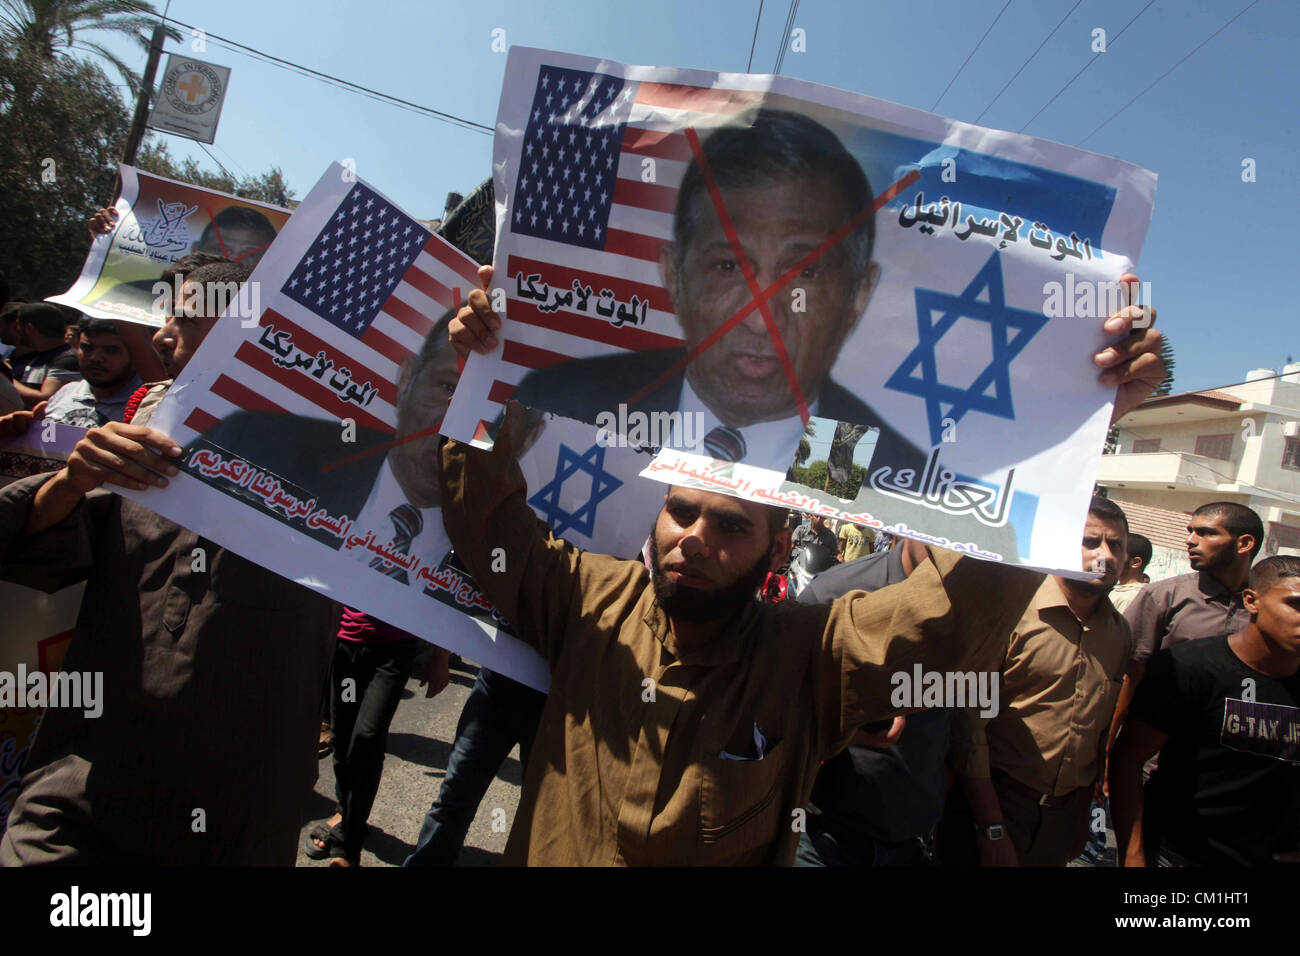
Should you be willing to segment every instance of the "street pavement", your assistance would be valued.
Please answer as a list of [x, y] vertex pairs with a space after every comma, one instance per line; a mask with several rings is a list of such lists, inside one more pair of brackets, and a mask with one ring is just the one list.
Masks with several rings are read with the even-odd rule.
[[[416, 676], [409, 679], [389, 731], [383, 775], [369, 822], [372, 828], [362, 853], [362, 866], [398, 866], [414, 847], [424, 815], [437, 794], [453, 744], [457, 722], [477, 673], [477, 666], [467, 663], [450, 671], [451, 683], [437, 696], [428, 700]], [[496, 866], [505, 847], [509, 824], [514, 818], [520, 795], [522, 773], [517, 746], [505, 761], [481, 803], [462, 850], [457, 866]], [[311, 860], [301, 849], [309, 831], [334, 813], [335, 801], [332, 756], [321, 760], [318, 781], [305, 809], [298, 858], [299, 866], [325, 866], [329, 860]], [[505, 814], [492, 815], [499, 807]]]

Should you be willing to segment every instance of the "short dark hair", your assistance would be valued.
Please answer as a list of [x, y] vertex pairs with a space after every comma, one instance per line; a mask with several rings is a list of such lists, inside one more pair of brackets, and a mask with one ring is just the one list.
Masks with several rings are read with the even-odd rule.
[[65, 324], [64, 312], [55, 305], [42, 302], [24, 304], [19, 308], [18, 320], [20, 324], [27, 324], [32, 326], [42, 335], [49, 338], [58, 338], [64, 336]]
[[[831, 130], [805, 115], [779, 110], [763, 109], [740, 115], [737, 125], [722, 126], [707, 137], [701, 147], [717, 186], [741, 188], [791, 176], [808, 177], [820, 174], [829, 176], [840, 189], [846, 221], [872, 203], [874, 193], [862, 167]], [[679, 186], [673, 230], [674, 260], [680, 277], [688, 246], [698, 226], [701, 208], [709, 203], [704, 176], [697, 161], [692, 159]], [[863, 275], [870, 260], [875, 237], [874, 214], [870, 216], [842, 241], [854, 275]]]
[[1255, 564], [1250, 570], [1248, 587], [1258, 594], [1262, 594], [1285, 578], [1300, 577], [1300, 557], [1276, 555], [1264, 559]]
[[182, 283], [187, 280], [190, 272], [203, 266], [219, 263], [228, 263], [232, 261], [222, 256], [202, 252], [194, 252], [180, 258], [167, 267], [161, 275], [161, 281], [171, 284], [176, 276], [180, 276]]
[[1152, 558], [1153, 548], [1151, 541], [1144, 535], [1134, 532], [1130, 532], [1127, 539], [1128, 543], [1127, 552], [1129, 558], [1137, 557], [1141, 559], [1140, 571], [1144, 571]]
[[1128, 534], [1128, 523], [1126, 515], [1120, 507], [1109, 499], [1098, 495], [1093, 495], [1089, 506], [1088, 513], [1104, 521], [1117, 522], [1123, 527], [1126, 534]]
[[83, 316], [78, 324], [78, 335], [120, 335], [120, 331], [114, 321], [87, 316]]
[[1248, 507], [1235, 502], [1217, 501], [1202, 505], [1192, 513], [1193, 517], [1211, 517], [1219, 519], [1226, 530], [1236, 538], [1248, 533], [1254, 537], [1254, 545], [1250, 555], [1252, 559], [1258, 554], [1264, 543], [1264, 533], [1263, 524], [1258, 514]]

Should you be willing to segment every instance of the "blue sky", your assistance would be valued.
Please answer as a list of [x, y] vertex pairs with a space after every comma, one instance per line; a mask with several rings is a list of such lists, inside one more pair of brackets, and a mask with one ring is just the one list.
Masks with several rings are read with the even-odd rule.
[[[801, 0], [794, 25], [805, 30], [807, 52], [786, 52], [782, 73], [974, 122], [1025, 133], [1123, 158], [1159, 173], [1156, 208], [1138, 271], [1151, 285], [1161, 325], [1177, 348], [1176, 390], [1199, 389], [1241, 380], [1251, 367], [1281, 367], [1289, 353], [1300, 359], [1300, 323], [1291, 281], [1297, 275], [1300, 151], [1296, 57], [1300, 34], [1300, 5], [1290, 0], [1261, 0], [1113, 120], [1094, 130], [1243, 8], [1250, 0], [1155, 0], [1084, 0], [995, 102], [995, 97], [1076, 0], [1013, 0], [945, 94], [945, 89], [1006, 0], [908, 0], [904, 3]], [[169, 16], [285, 59], [484, 124], [494, 121], [506, 57], [492, 51], [493, 30], [504, 30], [507, 42], [643, 64], [744, 72], [760, 0], [551, 0], [545, 4], [488, 0], [457, 4], [402, 0], [279, 2], [172, 0]], [[333, 160], [352, 158], [359, 174], [419, 218], [437, 218], [448, 190], [466, 191], [490, 173], [491, 138], [266, 64], [209, 39], [205, 57], [234, 71], [213, 153], [237, 175], [279, 166], [301, 199]], [[752, 72], [772, 72], [783, 37], [788, 0], [764, 0]], [[177, 157], [193, 154], [208, 168], [216, 165], [189, 140], [160, 134]], [[122, 39], [109, 41], [129, 62], [143, 64], [144, 54]], [[1089, 60], [1095, 61], [1031, 122], [1031, 117]], [[1108, 52], [1092, 54], [1092, 30], [1106, 29]], [[1256, 163], [1256, 182], [1242, 182], [1242, 161], [1249, 156]]]

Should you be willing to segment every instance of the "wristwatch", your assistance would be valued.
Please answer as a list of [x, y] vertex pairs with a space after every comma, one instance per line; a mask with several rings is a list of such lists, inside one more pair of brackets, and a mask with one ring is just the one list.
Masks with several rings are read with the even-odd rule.
[[975, 823], [975, 830], [978, 835], [983, 836], [990, 840], [1001, 840], [1004, 836], [1004, 828], [1002, 823], [995, 823], [986, 825]]

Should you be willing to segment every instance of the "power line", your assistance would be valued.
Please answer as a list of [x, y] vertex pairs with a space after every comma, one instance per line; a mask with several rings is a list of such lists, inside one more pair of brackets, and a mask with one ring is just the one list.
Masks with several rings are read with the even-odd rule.
[[760, 0], [760, 3], [754, 29], [753, 37], [751, 43], [751, 48], [747, 64], [746, 73], [751, 72], [757, 37], [763, 9], [764, 0]]
[[1164, 78], [1208, 43], [1258, 2], [1258, 0], [1253, 1], [1225, 23], [1190, 52], [1184, 56], [1158, 77], [1122, 107], [1101, 123], [1079, 142], [1080, 146], [1111, 121], [1130, 107], [1133, 103], [1156, 85]]
[[[1097, 60], [1100, 54], [1094, 53], [1093, 57], [1085, 63], [1073, 77], [1066, 81], [1052, 96], [1017, 132], [1022, 132], [1049, 106]], [[1155, 0], [1151, 0], [1117, 33], [1114, 39], [1109, 41], [1107, 49], [1114, 44], [1133, 23], [1154, 4]]]
[[230, 171], [204, 143], [196, 140], [197, 145], [213, 160], [227, 177], [232, 181], [237, 182], [237, 178]]
[[1081, 4], [1084, 0], [1076, 0], [1073, 6], [1022, 64], [986, 106], [974, 122], [978, 124], [981, 119], [1040, 51]]
[[218, 149], [243, 173], [246, 178], [251, 178], [246, 170], [229, 151], [218, 143], [214, 142], [213, 145]]
[[773, 72], [780, 75], [787, 48], [799, 5], [799, 0], [791, 0], [783, 30], [778, 56]]
[[1003, 7], [986, 30], [970, 53], [949, 82], [931, 108], [930, 112], [933, 112], [979, 48], [1009, 6], [1012, 0], [1007, 0]]
[[[222, 36], [205, 31], [203, 36], [232, 51], [251, 55], [263, 61], [360, 94], [470, 130], [490, 135], [494, 133], [493, 127], [381, 92], [262, 51]], [[170, 17], [170, 22], [190, 30], [199, 29], [191, 25]]]

